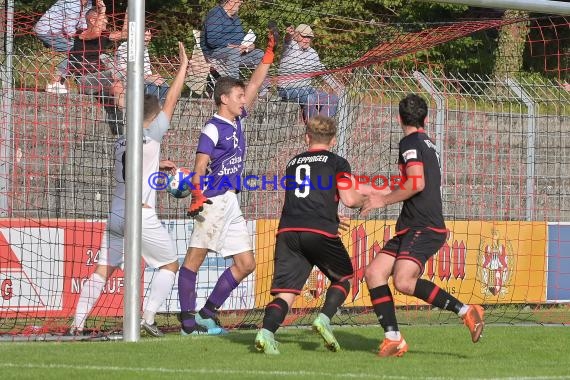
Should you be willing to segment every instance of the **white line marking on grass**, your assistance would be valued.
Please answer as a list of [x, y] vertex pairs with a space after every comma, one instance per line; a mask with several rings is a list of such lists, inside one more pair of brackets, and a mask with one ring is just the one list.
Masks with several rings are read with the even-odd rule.
[[[107, 366], [74, 365], [60, 364], [48, 364], [0, 363], [0, 368], [29, 369], [54, 369], [96, 371], [121, 372], [152, 373], [181, 374], [193, 374], [244, 375], [267, 376], [313, 376], [335, 378], [362, 378], [394, 380], [413, 379], [436, 380], [450, 380], [455, 378], [449, 377], [416, 377], [398, 376], [361, 373], [334, 373], [307, 371], [274, 371], [252, 370], [239, 370], [221, 369], [203, 368], [183, 369], [156, 367], [129, 367]], [[568, 379], [568, 376], [527, 376], [525, 377], [519, 377], [465, 378], [467, 380], [549, 380]]]

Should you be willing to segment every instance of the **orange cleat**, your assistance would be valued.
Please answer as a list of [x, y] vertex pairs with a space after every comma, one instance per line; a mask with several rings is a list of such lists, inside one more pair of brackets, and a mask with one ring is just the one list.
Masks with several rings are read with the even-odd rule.
[[466, 314], [462, 318], [464, 323], [468, 328], [471, 334], [472, 342], [474, 343], [478, 342], [482, 334], [484, 327], [484, 310], [481, 306], [477, 305], [470, 305], [468, 310]]
[[378, 356], [383, 357], [390, 357], [392, 356], [399, 357], [403, 356], [404, 353], [408, 351], [408, 346], [403, 337], [397, 341], [385, 338], [380, 346]]

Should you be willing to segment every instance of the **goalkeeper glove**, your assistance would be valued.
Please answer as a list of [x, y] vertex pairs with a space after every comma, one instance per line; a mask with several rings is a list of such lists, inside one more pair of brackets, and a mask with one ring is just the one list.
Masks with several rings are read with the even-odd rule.
[[274, 51], [278, 44], [279, 40], [279, 36], [277, 24], [273, 21], [269, 21], [268, 26], [268, 40], [266, 49], [264, 55], [262, 59], [262, 63], [269, 64], [273, 63], [275, 54]]
[[193, 217], [197, 216], [203, 209], [203, 204], [212, 204], [212, 201], [204, 196], [200, 188], [196, 187], [196, 188], [191, 190], [192, 197], [191, 199], [191, 203], [188, 209], [187, 214], [188, 216]]

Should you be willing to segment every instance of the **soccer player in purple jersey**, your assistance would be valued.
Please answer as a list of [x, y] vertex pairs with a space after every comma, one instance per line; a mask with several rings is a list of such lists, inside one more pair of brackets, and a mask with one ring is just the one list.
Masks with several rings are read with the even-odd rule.
[[[188, 212], [195, 220], [188, 250], [179, 274], [179, 290], [181, 330], [182, 335], [194, 333], [222, 334], [226, 332], [220, 325], [217, 316], [217, 311], [241, 281], [254, 271], [255, 263], [251, 238], [238, 202], [237, 193], [239, 189], [238, 177], [243, 173], [245, 149], [245, 140], [242, 121], [247, 115], [246, 111], [253, 103], [274, 59], [274, 50], [278, 37], [275, 26], [270, 25], [267, 48], [262, 60], [254, 72], [247, 86], [240, 80], [230, 77], [224, 77], [217, 80], [214, 91], [214, 100], [218, 108], [217, 112], [203, 127], [198, 143], [192, 180], [194, 187]], [[196, 314], [196, 281], [197, 273], [209, 250], [233, 259], [233, 265], [223, 272], [202, 309]], [[208, 182], [203, 181], [208, 173]]]
[[396, 225], [396, 233], [366, 268], [365, 277], [374, 311], [385, 332], [385, 337], [380, 346], [378, 355], [382, 357], [401, 356], [408, 350], [408, 345], [400, 333], [395, 313], [393, 296], [388, 285], [388, 279], [392, 275], [395, 288], [403, 294], [416, 297], [436, 307], [454, 312], [460, 316], [469, 330], [474, 343], [478, 341], [484, 328], [484, 309], [478, 305], [466, 305], [430, 281], [421, 278], [426, 261], [437, 252], [447, 240], [447, 230], [443, 218], [441, 194], [441, 176], [438, 153], [435, 145], [423, 129], [428, 110], [425, 100], [418, 95], [410, 94], [399, 102], [399, 120], [405, 136], [399, 141], [399, 165], [402, 182], [393, 191], [375, 190], [369, 186], [361, 186], [362, 194], [367, 196], [360, 214], [367, 214], [370, 210], [403, 201], [403, 206]]

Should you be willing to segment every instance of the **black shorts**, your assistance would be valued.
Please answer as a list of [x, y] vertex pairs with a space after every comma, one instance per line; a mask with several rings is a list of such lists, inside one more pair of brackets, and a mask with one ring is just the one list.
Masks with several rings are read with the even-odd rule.
[[396, 258], [396, 260], [404, 259], [413, 261], [417, 263], [423, 274], [424, 265], [430, 257], [434, 255], [443, 245], [447, 238], [447, 232], [439, 232], [429, 228], [410, 228], [400, 232], [386, 243], [381, 252], [387, 254]]
[[353, 269], [350, 257], [340, 238], [331, 238], [317, 233], [307, 232], [288, 231], [277, 234], [274, 267], [274, 276], [271, 289], [271, 294], [284, 293], [300, 294], [314, 266], [318, 267], [323, 274], [332, 282], [337, 282], [353, 275]]

